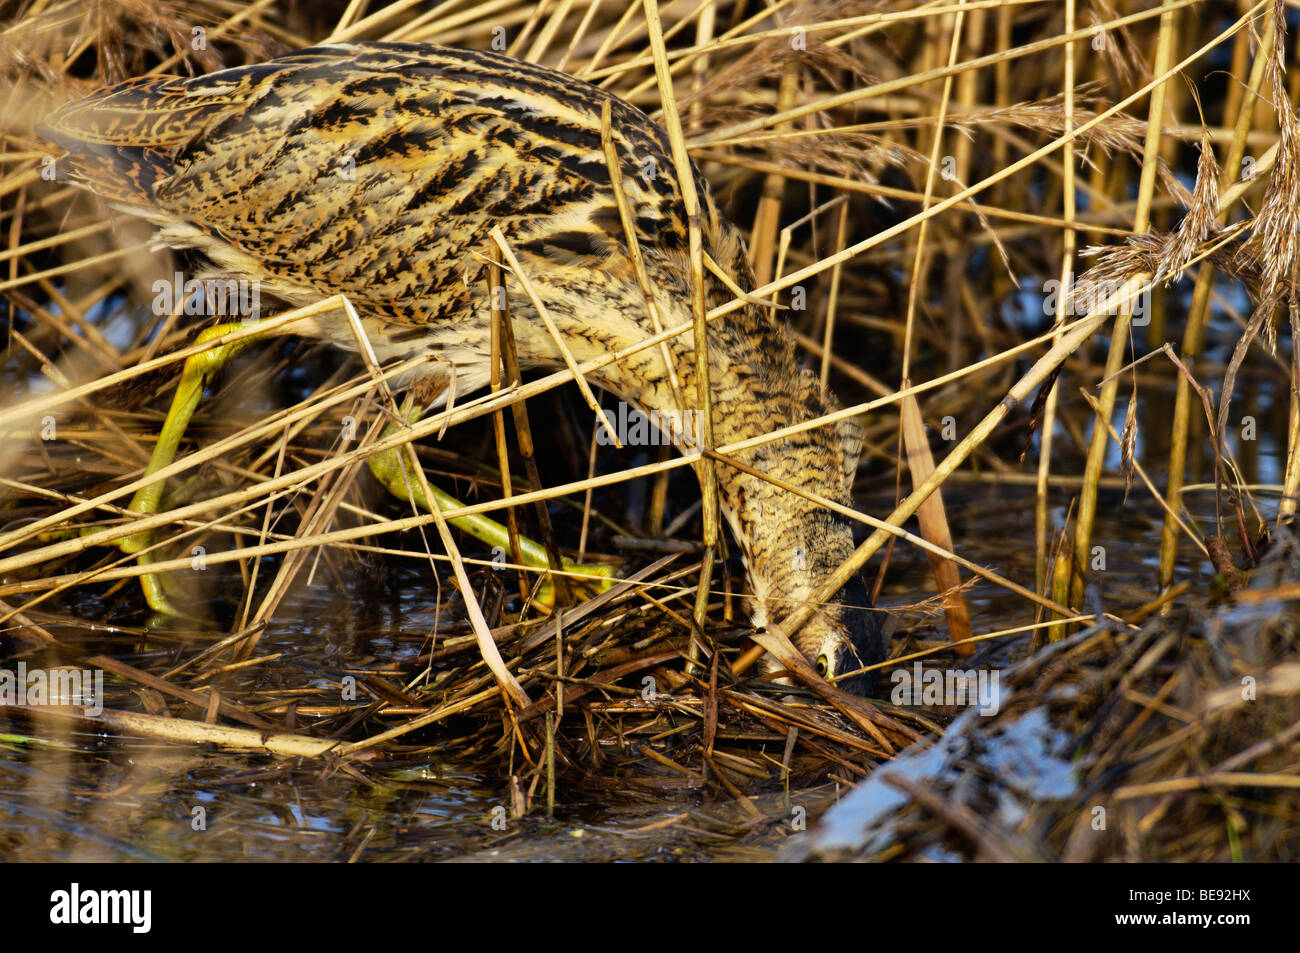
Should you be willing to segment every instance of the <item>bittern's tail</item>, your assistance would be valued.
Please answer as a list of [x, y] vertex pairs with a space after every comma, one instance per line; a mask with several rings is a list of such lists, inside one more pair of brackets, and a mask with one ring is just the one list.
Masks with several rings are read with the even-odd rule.
[[104, 89], [62, 107], [37, 129], [40, 136], [66, 149], [69, 155], [60, 161], [60, 173], [111, 202], [145, 209], [155, 204], [157, 184], [173, 172], [173, 155], [193, 133], [194, 127], [185, 128], [193, 106], [187, 109], [181, 79], [174, 77], [145, 77]]

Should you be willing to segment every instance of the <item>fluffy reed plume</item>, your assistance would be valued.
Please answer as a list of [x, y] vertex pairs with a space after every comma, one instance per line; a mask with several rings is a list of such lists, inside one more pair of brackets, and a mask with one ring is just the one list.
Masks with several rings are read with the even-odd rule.
[[1141, 274], [1150, 274], [1153, 282], [1167, 285], [1181, 277], [1183, 270], [1199, 256], [1204, 256], [1236, 276], [1255, 276], [1253, 264], [1235, 257], [1232, 249], [1224, 249], [1217, 240], [1223, 230], [1217, 220], [1219, 209], [1219, 169], [1208, 134], [1202, 134], [1195, 189], [1178, 225], [1171, 233], [1149, 232], [1127, 237], [1124, 244], [1117, 246], [1090, 246], [1081, 253], [1096, 260], [1076, 285], [1072, 308], [1081, 300], [1103, 301], [1106, 288], [1115, 288]]

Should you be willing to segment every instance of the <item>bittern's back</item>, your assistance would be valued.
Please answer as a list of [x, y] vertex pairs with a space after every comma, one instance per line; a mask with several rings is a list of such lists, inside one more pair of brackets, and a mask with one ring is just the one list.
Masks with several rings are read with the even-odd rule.
[[[69, 150], [70, 175], [105, 198], [160, 224], [168, 244], [199, 247], [231, 273], [258, 276], [271, 292], [296, 302], [342, 291], [376, 325], [377, 345], [420, 339], [418, 327], [469, 316], [466, 274], [475, 271], [492, 226], [499, 226], [521, 256], [546, 261], [547, 284], [611, 269], [616, 280], [635, 283], [601, 140], [602, 105], [609, 102], [612, 134], [637, 241], [652, 280], [674, 293], [685, 289], [686, 232], [677, 180], [664, 132], [637, 109], [591, 85], [554, 71], [503, 56], [417, 44], [384, 43], [318, 47], [259, 64], [192, 78], [148, 78], [101, 91], [58, 112], [47, 122], [46, 135]], [[732, 269], [745, 269], [739, 239], [717, 212], [705, 181], [696, 175], [705, 211], [704, 240], [711, 254]]]

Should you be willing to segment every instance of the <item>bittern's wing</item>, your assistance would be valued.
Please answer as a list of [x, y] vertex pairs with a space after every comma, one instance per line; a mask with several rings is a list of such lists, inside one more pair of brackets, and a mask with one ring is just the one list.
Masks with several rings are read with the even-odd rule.
[[[491, 226], [500, 225], [513, 245], [563, 268], [628, 268], [626, 254], [617, 254], [623, 233], [601, 144], [601, 105], [611, 102], [613, 137], [640, 243], [649, 260], [685, 259], [686, 230], [669, 146], [661, 129], [624, 101], [564, 74], [488, 53], [406, 43], [320, 46], [260, 64], [192, 78], [146, 78], [101, 91], [60, 110], [48, 121], [44, 135], [68, 149], [72, 177], [98, 194], [166, 226], [162, 235], [174, 244], [199, 246], [224, 266], [271, 282], [271, 290], [292, 298], [342, 291], [375, 314], [446, 309], [464, 298], [461, 265], [486, 248]], [[706, 215], [706, 248], [724, 227], [697, 172]], [[398, 319], [417, 323], [431, 315], [412, 312]]]

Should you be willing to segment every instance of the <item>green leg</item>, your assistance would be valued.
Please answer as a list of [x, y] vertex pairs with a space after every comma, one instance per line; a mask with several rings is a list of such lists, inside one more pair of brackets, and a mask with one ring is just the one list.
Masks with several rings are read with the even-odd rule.
[[[168, 466], [175, 459], [181, 440], [208, 383], [233, 356], [257, 338], [252, 336], [195, 354], [186, 360], [177, 390], [145, 472], [146, 477]], [[424, 509], [431, 509], [420, 486], [409, 484], [402, 470], [402, 447], [370, 457], [370, 470], [391, 493]], [[450, 519], [451, 524], [494, 547], [511, 552], [507, 527], [480, 514]], [[140, 576], [145, 599], [152, 610], [165, 616], [184, 617], [169, 601], [158, 575], [150, 573]], [[563, 567], [575, 573], [595, 578], [573, 580], [598, 592], [610, 587], [614, 567], [606, 564], [577, 564], [565, 558]], [[165, 485], [162, 480], [147, 484], [136, 492], [128, 509], [141, 514], [158, 513]], [[550, 569], [545, 547], [521, 536], [516, 560], [531, 569], [544, 572]], [[141, 567], [156, 561], [156, 553], [142, 551], [150, 547], [150, 532], [129, 535], [118, 544], [123, 553], [138, 554]], [[195, 343], [203, 343], [247, 326], [237, 322], [213, 326], [199, 333]], [[430, 488], [440, 510], [459, 508], [464, 505], [436, 487]], [[537, 603], [546, 607], [554, 604], [554, 586], [547, 578], [537, 596]], [[408, 407], [403, 412], [412, 423], [423, 414]], [[400, 424], [392, 424], [386, 433], [394, 433]]]
[[[404, 446], [374, 454], [368, 461], [372, 473], [391, 494], [428, 511], [432, 509], [418, 481], [409, 480], [403, 469]], [[544, 546], [532, 540], [519, 536], [519, 553], [513, 555], [515, 560], [530, 569], [548, 574], [534, 600], [536, 604], [546, 607], [553, 606], [555, 597], [554, 586], [549, 577], [550, 563]], [[489, 545], [511, 553], [509, 530], [502, 524], [480, 514], [451, 518], [449, 523]], [[608, 564], [578, 564], [563, 557], [563, 568], [579, 575], [570, 578], [571, 583], [599, 592], [611, 587], [614, 567]], [[464, 507], [462, 503], [432, 484], [430, 489], [439, 509], [443, 511]], [[412, 408], [409, 403], [401, 409], [407, 423], [414, 423], [423, 416], [422, 410]], [[384, 437], [392, 436], [403, 424], [395, 422], [386, 427]]]
[[[166, 467], [175, 459], [181, 440], [208, 383], [233, 356], [256, 338], [249, 337], [198, 353], [187, 359], [171, 406], [145, 472], [146, 477]], [[140, 579], [147, 603], [155, 612], [170, 616], [185, 616], [172, 606], [163, 588], [160, 576], [145, 573]], [[141, 514], [158, 513], [165, 482], [160, 480], [144, 486], [136, 492], [128, 509]], [[118, 546], [126, 554], [140, 553], [139, 564], [145, 566], [155, 561], [156, 554], [140, 552], [149, 546], [151, 533], [144, 532], [125, 537]], [[202, 343], [243, 328], [245, 323], [218, 324], [199, 333], [195, 343]]]

